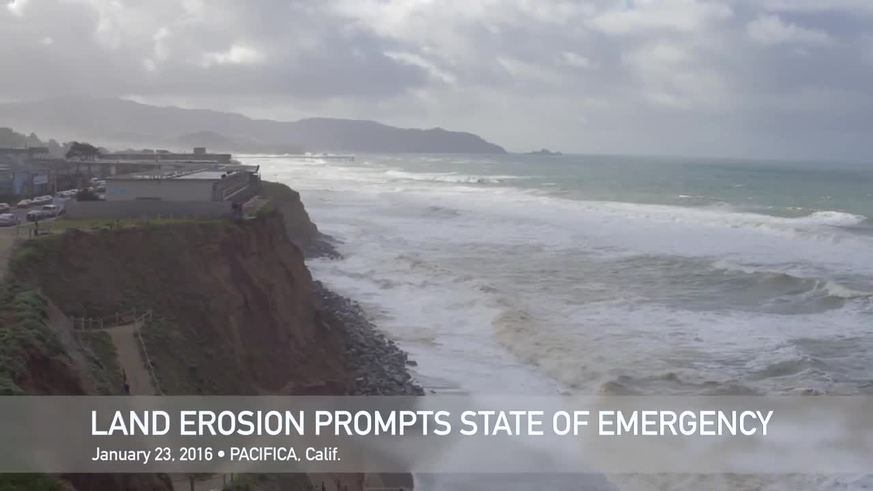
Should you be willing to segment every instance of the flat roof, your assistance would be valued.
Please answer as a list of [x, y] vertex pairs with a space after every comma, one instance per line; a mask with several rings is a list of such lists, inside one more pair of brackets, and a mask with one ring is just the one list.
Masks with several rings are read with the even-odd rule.
[[172, 177], [172, 179], [195, 180], [219, 180], [228, 175], [233, 174], [226, 171], [218, 170], [205, 170], [188, 174]]
[[211, 169], [203, 169], [191, 171], [170, 171], [130, 174], [107, 177], [107, 181], [124, 181], [147, 180], [210, 180], [219, 181], [225, 176], [246, 172], [258, 171], [256, 167], [255, 169], [233, 170]]
[[83, 161], [79, 163], [99, 165], [124, 164], [135, 165], [180, 165], [184, 164], [199, 165], [228, 165], [213, 159], [193, 160], [189, 159], [185, 160], [181, 159], [166, 159], [162, 160], [148, 159], [138, 160], [140, 159], [112, 159], [103, 158], [91, 161]]

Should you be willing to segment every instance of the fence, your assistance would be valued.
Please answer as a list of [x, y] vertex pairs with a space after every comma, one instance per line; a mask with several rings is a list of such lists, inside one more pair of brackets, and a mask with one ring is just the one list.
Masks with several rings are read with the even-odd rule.
[[138, 319], [135, 322], [139, 323], [139, 327], [134, 330], [134, 334], [138, 341], [142, 352], [145, 363], [157, 395], [163, 395], [163, 392], [156, 374], [155, 368], [148, 353], [144, 340], [142, 337], [142, 328], [147, 322], [151, 322], [153, 318], [151, 310], [149, 310]]
[[134, 308], [129, 310], [117, 312], [108, 316], [100, 317], [76, 317], [72, 318], [74, 328], [81, 330], [98, 329], [103, 329], [121, 326], [135, 323], [141, 321], [150, 321], [152, 317], [152, 310], [139, 310]]
[[123, 311], [107, 316], [97, 318], [89, 317], [83, 317], [73, 318], [73, 328], [81, 331], [92, 330], [102, 330], [115, 328], [133, 324], [134, 325], [133, 334], [137, 341], [141, 353], [154, 388], [157, 395], [162, 395], [163, 391], [161, 389], [154, 365], [150, 357], [141, 333], [142, 327], [147, 323], [153, 321], [153, 315], [152, 310], [138, 310], [134, 308], [127, 311]]

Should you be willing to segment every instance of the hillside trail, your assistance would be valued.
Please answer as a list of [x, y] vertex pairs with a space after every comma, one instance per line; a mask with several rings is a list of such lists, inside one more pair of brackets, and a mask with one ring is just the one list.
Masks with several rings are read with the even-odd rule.
[[147, 363], [140, 348], [137, 337], [142, 321], [138, 321], [133, 323], [104, 329], [110, 336], [115, 347], [119, 364], [126, 375], [130, 395], [158, 395], [150, 374]]
[[[104, 329], [110, 336], [116, 351], [119, 364], [125, 373], [130, 396], [160, 395], [155, 386], [138, 338], [138, 330], [144, 325], [144, 320], [140, 319], [132, 323], [111, 327]], [[221, 491], [227, 483], [227, 477], [220, 475], [215, 475], [207, 477], [200, 475], [192, 481], [192, 477], [184, 474], [174, 474], [170, 476], [174, 491]]]
[[[148, 361], [140, 344], [139, 331], [145, 323], [146, 316], [144, 316], [131, 323], [101, 329], [109, 334], [116, 351], [118, 362], [125, 373], [130, 395], [138, 396], [151, 395], [159, 395], [160, 391], [154, 384]], [[316, 490], [323, 489], [327, 491], [343, 491], [357, 488], [369, 491], [398, 491], [413, 490], [412, 475], [405, 474], [371, 473], [366, 475], [362, 486], [351, 476], [324, 474], [312, 476]], [[221, 491], [231, 480], [228, 475], [217, 474], [210, 476], [198, 475], [194, 477], [184, 474], [170, 474], [174, 491]]]

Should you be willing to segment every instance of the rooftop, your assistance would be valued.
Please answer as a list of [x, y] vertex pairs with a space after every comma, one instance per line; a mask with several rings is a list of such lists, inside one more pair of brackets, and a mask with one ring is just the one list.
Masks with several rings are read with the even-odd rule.
[[230, 174], [229, 172], [220, 170], [204, 170], [189, 174], [173, 177], [173, 179], [198, 180], [219, 180]]
[[[240, 169], [226, 169], [202, 169], [183, 171], [173, 171], [169, 170], [165, 171], [153, 171], [145, 173], [140, 173], [120, 175], [106, 178], [108, 180], [122, 181], [127, 180], [220, 180], [227, 176], [235, 174], [241, 171]], [[250, 169], [241, 169], [244, 171], [253, 171]]]

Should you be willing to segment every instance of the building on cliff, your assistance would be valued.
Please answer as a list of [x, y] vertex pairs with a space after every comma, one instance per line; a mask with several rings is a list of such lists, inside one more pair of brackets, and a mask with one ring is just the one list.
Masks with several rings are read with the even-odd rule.
[[188, 172], [205, 169], [220, 170], [240, 170], [257, 173], [257, 168], [251, 169], [234, 161], [231, 154], [210, 153], [203, 147], [196, 148], [190, 153], [174, 153], [163, 151], [152, 151], [105, 153], [95, 158], [82, 159], [54, 157], [45, 146], [22, 148], [0, 148], [0, 197], [28, 197], [88, 186], [92, 178], [105, 178], [109, 176], [145, 173], [161, 174], [171, 172]]
[[[152, 218], [163, 217], [216, 218], [230, 216], [242, 210], [242, 205], [260, 192], [259, 166], [243, 165], [231, 159], [229, 154], [207, 154], [205, 148], [198, 148], [191, 154], [172, 154], [157, 152], [153, 154], [107, 154], [107, 157], [123, 155], [126, 159], [138, 155], [143, 156], [144, 160], [114, 160], [103, 158], [97, 161], [98, 165], [106, 164], [112, 167], [111, 173], [106, 179], [105, 201], [91, 202], [72, 202], [67, 207], [67, 214], [72, 218]], [[169, 155], [185, 158], [181, 160], [165, 157]], [[122, 169], [129, 169], [127, 173], [116, 173]]]
[[108, 178], [106, 182], [106, 201], [148, 200], [181, 201], [235, 201], [246, 200], [251, 197], [251, 188], [257, 185], [258, 173], [243, 169], [231, 170], [216, 170], [206, 169], [186, 172], [175, 172], [160, 174], [136, 174], [119, 176]]
[[104, 153], [92, 161], [87, 162], [87, 165], [96, 169], [99, 176], [103, 177], [148, 172], [159, 174], [175, 171], [179, 172], [206, 169], [220, 170], [239, 166], [238, 162], [234, 161], [231, 154], [209, 153], [205, 147], [198, 147], [193, 149], [192, 153], [175, 153], [162, 150], [152, 151]]

